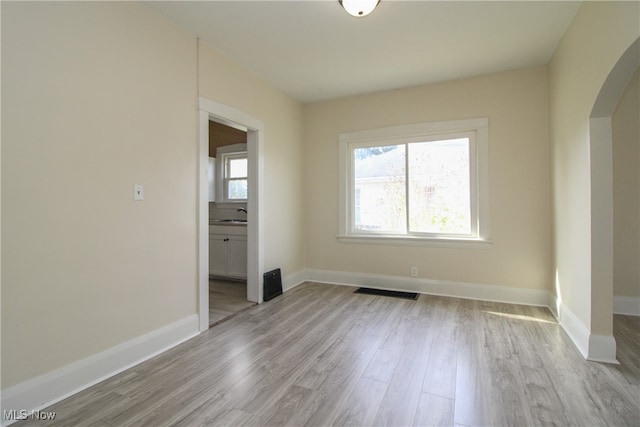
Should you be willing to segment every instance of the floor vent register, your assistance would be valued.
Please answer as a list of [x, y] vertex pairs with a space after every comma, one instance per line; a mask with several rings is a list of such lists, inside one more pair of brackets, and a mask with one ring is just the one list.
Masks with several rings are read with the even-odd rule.
[[268, 301], [282, 294], [282, 286], [281, 271], [279, 268], [274, 270], [264, 273], [263, 278], [264, 288], [263, 297], [263, 301]]
[[369, 288], [359, 288], [353, 293], [372, 295], [392, 297], [399, 298], [415, 300], [419, 299], [418, 298], [418, 294], [416, 293], [397, 291], [393, 291], [377, 289]]

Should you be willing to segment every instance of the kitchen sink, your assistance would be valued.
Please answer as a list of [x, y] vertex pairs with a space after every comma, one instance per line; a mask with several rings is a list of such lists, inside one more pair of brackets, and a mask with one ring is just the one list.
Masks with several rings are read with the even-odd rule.
[[210, 222], [214, 223], [227, 224], [231, 224], [246, 225], [247, 221], [246, 219], [215, 219]]

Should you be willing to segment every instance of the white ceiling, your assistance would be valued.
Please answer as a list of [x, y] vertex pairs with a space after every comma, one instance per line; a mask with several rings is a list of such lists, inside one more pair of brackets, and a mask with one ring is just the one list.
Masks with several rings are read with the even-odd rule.
[[576, 1], [413, 1], [383, 0], [372, 14], [363, 18], [353, 18], [343, 10], [337, 0], [259, 1], [182, 1], [145, 3], [200, 38], [202, 42], [223, 52], [229, 57], [264, 80], [303, 103], [376, 92], [546, 64], [581, 4]]

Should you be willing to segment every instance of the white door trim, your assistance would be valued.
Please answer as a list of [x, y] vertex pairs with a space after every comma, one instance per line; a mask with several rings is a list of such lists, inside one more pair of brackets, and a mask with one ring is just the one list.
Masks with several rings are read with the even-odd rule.
[[237, 109], [205, 98], [199, 97], [199, 133], [198, 212], [198, 270], [199, 294], [198, 303], [200, 332], [209, 328], [208, 253], [208, 183], [207, 179], [209, 135], [209, 120], [211, 120], [247, 131], [247, 147], [249, 168], [248, 177], [249, 190], [247, 204], [248, 215], [247, 236], [248, 251], [247, 256], [247, 300], [259, 303], [263, 302], [261, 273], [264, 269], [263, 222], [263, 167], [264, 123], [257, 119]]

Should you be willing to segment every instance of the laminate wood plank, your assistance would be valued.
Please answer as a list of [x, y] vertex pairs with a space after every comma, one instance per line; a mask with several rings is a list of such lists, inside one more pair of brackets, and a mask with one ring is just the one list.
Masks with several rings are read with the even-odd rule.
[[533, 423], [529, 408], [529, 399], [525, 392], [525, 388], [519, 364], [519, 360], [525, 351], [522, 347], [522, 343], [526, 342], [527, 328], [530, 322], [519, 306], [497, 303], [485, 302], [481, 311], [482, 327], [484, 331], [484, 351], [489, 371], [489, 375], [492, 387], [487, 392], [493, 394], [489, 402], [501, 401], [500, 409], [490, 404], [491, 419], [498, 425], [529, 425]]
[[508, 330], [508, 322], [513, 314], [503, 312], [502, 305], [491, 302], [482, 302], [478, 314], [478, 319], [482, 322], [481, 327], [482, 333], [481, 342], [485, 352], [490, 352], [493, 358], [502, 359], [507, 359], [516, 355], [516, 350], [514, 349], [512, 340]]
[[640, 386], [640, 364], [635, 356], [640, 354], [640, 317], [636, 316], [620, 315], [614, 315], [614, 336], [617, 346], [617, 358], [620, 364], [618, 371], [630, 385]]
[[490, 380], [486, 363], [486, 357], [482, 350], [482, 344], [481, 340], [483, 332], [479, 319], [480, 303], [476, 301], [466, 300], [460, 302], [458, 314], [459, 318], [459, 326], [456, 331], [456, 365], [455, 406], [454, 423], [461, 425], [469, 426], [480, 425], [491, 425], [491, 419], [487, 408], [490, 397], [486, 393]]
[[[305, 283], [269, 302], [254, 307], [156, 357], [43, 410], [58, 413], [51, 426], [163, 426], [237, 425], [258, 426], [271, 425], [320, 426], [343, 425], [480, 425], [637, 426], [640, 415], [640, 388], [637, 319], [615, 318], [614, 324], [621, 365], [609, 365], [585, 361], [547, 309], [422, 295], [417, 301], [353, 294], [353, 288], [321, 284]], [[43, 425], [33, 418], [15, 424], [19, 426]]]
[[[533, 425], [533, 420], [530, 414], [528, 398], [525, 394], [525, 390], [524, 385], [518, 371], [518, 362], [511, 358], [506, 359], [502, 358], [497, 358], [489, 361], [489, 373], [491, 385], [487, 392], [491, 394], [490, 400], [492, 424], [508, 426]], [[500, 401], [499, 405], [495, 403]]]
[[[135, 415], [127, 414], [122, 416], [129, 416], [128, 420], [118, 419], [109, 421], [115, 424], [128, 423], [135, 425], [144, 424], [153, 426], [166, 425], [174, 425], [200, 409], [202, 404], [208, 401], [211, 391], [216, 384], [212, 377], [203, 372], [200, 376], [196, 376], [176, 387], [174, 391], [164, 400], [164, 404], [158, 404], [150, 411], [146, 411], [142, 407]], [[220, 393], [215, 396], [221, 397], [225, 396]], [[226, 403], [220, 399], [219, 404]]]
[[253, 415], [240, 410], [235, 408], [228, 411], [221, 417], [215, 419], [206, 424], [208, 426], [259, 426], [263, 425], [258, 418]]
[[365, 368], [369, 365], [368, 351], [372, 349], [376, 352], [379, 342], [385, 338], [389, 332], [389, 323], [393, 315], [400, 312], [400, 308], [387, 298], [364, 296], [356, 301], [365, 309], [351, 324], [351, 328], [340, 339], [336, 341], [322, 353], [318, 355], [309, 368], [296, 379], [295, 384], [318, 390], [330, 375], [334, 375], [339, 366], [345, 362], [344, 354], [352, 354], [355, 350], [359, 356], [354, 363], [366, 363]]
[[[273, 358], [267, 359], [263, 358], [261, 364], [254, 367], [263, 372], [262, 378], [257, 382], [249, 381], [243, 381], [234, 387], [235, 393], [244, 397], [247, 402], [240, 407], [246, 411], [252, 413], [258, 413], [263, 407], [271, 405], [274, 401], [282, 396], [298, 376], [308, 369], [308, 362], [314, 359], [333, 343], [350, 324], [344, 322], [343, 310], [335, 310], [327, 313], [322, 311], [317, 312], [318, 315], [310, 317], [307, 324], [301, 324], [288, 334], [277, 348], [272, 349]], [[347, 304], [338, 302], [339, 296], [334, 300], [326, 303], [336, 306], [342, 305], [345, 311], [357, 311], [358, 307], [353, 301]], [[268, 395], [268, 398], [257, 399], [255, 397], [264, 395]]]
[[102, 420], [99, 420], [95, 422], [90, 424], [89, 423], [89, 427], [114, 427], [114, 426], [106, 421]]
[[419, 402], [416, 414], [413, 422], [413, 426], [443, 427], [454, 425], [454, 413], [455, 405], [454, 400], [440, 396], [427, 393], [421, 393]]
[[402, 344], [405, 332], [404, 328], [400, 327], [393, 330], [382, 345], [378, 349], [373, 359], [367, 368], [364, 374], [365, 377], [374, 380], [389, 383], [398, 364], [402, 355]]
[[[54, 411], [56, 414], [55, 419], [51, 421], [47, 421], [47, 425], [54, 427], [63, 426], [88, 425], [105, 423], [104, 417], [110, 414], [114, 409], [117, 410], [129, 401], [127, 398], [113, 391], [104, 390], [100, 387], [95, 386], [90, 389], [86, 390], [86, 396], [79, 396], [79, 399], [71, 401], [68, 399], [57, 406]], [[42, 425], [42, 423], [34, 420], [19, 423], [26, 425]], [[105, 406], [96, 406], [96, 402], [103, 402]]]
[[[265, 370], [259, 362], [263, 360], [264, 352], [270, 349], [289, 349], [293, 348], [292, 344], [299, 338], [295, 335], [280, 335], [281, 340], [269, 341], [270, 334], [264, 334], [259, 340], [261, 345], [254, 346], [259, 350], [264, 351], [253, 352], [250, 357], [244, 353], [239, 366], [237, 358], [227, 358], [220, 364], [213, 368], [208, 375], [219, 374], [224, 371], [237, 373], [230, 382], [218, 382], [211, 385], [210, 391], [216, 391], [221, 387], [229, 387], [238, 388], [238, 384], [250, 384], [251, 391], [240, 391], [241, 396], [255, 403], [250, 397], [271, 384], [263, 379], [268, 372], [273, 377], [280, 379], [281, 375], [277, 372]], [[139, 386], [137, 392], [139, 396], [131, 396], [140, 403], [136, 406], [132, 406], [119, 414], [117, 418], [107, 420], [117, 424], [130, 420], [148, 417], [149, 409], [147, 403], [152, 401], [163, 402], [173, 399], [177, 392], [170, 392], [164, 384], [148, 382], [145, 386]], [[196, 363], [191, 363], [189, 359], [184, 357], [179, 360], [174, 361], [173, 365], [179, 367], [180, 377], [165, 377], [168, 385], [179, 388], [192, 378], [202, 374], [202, 364]], [[314, 316], [297, 325], [301, 336], [305, 330], [306, 323], [314, 324]], [[141, 398], [148, 393], [149, 388], [154, 392], [146, 398]], [[327, 304], [338, 297], [327, 298]], [[315, 316], [320, 318], [322, 311], [318, 311]], [[275, 358], [279, 356], [277, 351], [273, 356]], [[261, 402], [264, 406], [270, 402]], [[260, 384], [259, 388], [255, 384]]]
[[270, 406], [260, 413], [260, 419], [264, 421], [264, 426], [297, 425], [295, 417], [302, 413], [301, 408], [305, 408], [305, 403], [314, 392], [313, 390], [293, 384], [288, 387], [286, 391], [282, 396], [275, 404]]
[[592, 386], [587, 389], [587, 393], [593, 403], [592, 411], [595, 409], [604, 414], [611, 424], [622, 426], [638, 426], [640, 418], [640, 396], [629, 396], [627, 393], [628, 389], [622, 384], [616, 381], [611, 381], [612, 377], [612, 370], [603, 367], [602, 364], [591, 363], [585, 366], [588, 373], [584, 376], [589, 379]]
[[[208, 358], [215, 361], [209, 375], [221, 375], [225, 378], [229, 376], [223, 374], [231, 372], [235, 374], [230, 381], [233, 384], [254, 374], [261, 375], [259, 365], [264, 355], [275, 349], [290, 347], [291, 343], [286, 341], [292, 338], [264, 323], [249, 323], [249, 329], [241, 328], [248, 323], [244, 322], [245, 314], [243, 313], [240, 318], [231, 320], [210, 330], [206, 333], [211, 336], [210, 343], [206, 343], [195, 352], [191, 350], [190, 355], [196, 361]], [[298, 310], [290, 311], [286, 308], [278, 313], [286, 316], [290, 314], [290, 320], [295, 323], [300, 331], [304, 331], [305, 322], [313, 322], [313, 318], [309, 319], [304, 310]], [[183, 365], [191, 362], [183, 356], [180, 360], [176, 360], [172, 363]], [[277, 358], [277, 353], [272, 356]]]
[[457, 358], [456, 345], [456, 331], [458, 322], [455, 307], [459, 300], [452, 300], [439, 297], [430, 297], [430, 306], [433, 311], [437, 312], [438, 323], [435, 329], [424, 379], [422, 387], [422, 392], [443, 397], [453, 401], [455, 397], [456, 371], [456, 362]]
[[554, 384], [555, 370], [552, 366], [545, 366], [537, 352], [533, 351], [521, 351], [517, 360], [526, 398], [526, 403], [528, 404], [532, 419], [543, 425], [554, 426], [552, 425], [561, 426], [570, 424], [565, 414], [567, 410], [561, 398], [558, 394], [555, 387], [549, 387]]
[[374, 419], [388, 388], [388, 383], [374, 380], [362, 375], [351, 392], [343, 401], [334, 421], [334, 425], [343, 426], [365, 426], [374, 425]]
[[[216, 425], [219, 420], [227, 416], [229, 412], [235, 410], [223, 394], [219, 392], [217, 393], [207, 393], [200, 401], [200, 405], [193, 411], [171, 425], [177, 427], [205, 426], [206, 425]], [[161, 424], [162, 425], [170, 425], [166, 423]]]
[[328, 357], [333, 369], [327, 371], [324, 380], [318, 389], [317, 398], [308, 411], [310, 415], [305, 424], [310, 426], [325, 425], [334, 425], [344, 402], [354, 389], [373, 357], [377, 349], [397, 325], [403, 310], [406, 305], [393, 302], [391, 298], [366, 296], [368, 301], [369, 297], [376, 305], [390, 305], [391, 309], [378, 311], [369, 328], [364, 324], [360, 325], [361, 328], [369, 329], [369, 333], [364, 333], [356, 329], [359, 335], [342, 341], [341, 349]]
[[[230, 370], [236, 374], [231, 382], [218, 382], [211, 385], [210, 392], [214, 392], [221, 387], [231, 387], [237, 390], [240, 384], [248, 384], [250, 388], [249, 393], [246, 389], [235, 392], [245, 401], [258, 402], [251, 397], [274, 385], [265, 379], [274, 378], [279, 381], [283, 374], [271, 369], [267, 369], [260, 363], [265, 352], [254, 352], [249, 359], [246, 354], [242, 354], [241, 364], [237, 364], [238, 358], [227, 358], [215, 368], [208, 373], [211, 375]], [[303, 322], [298, 325], [299, 335], [280, 335], [281, 341], [269, 341], [270, 334], [267, 333], [260, 338], [260, 345], [255, 348], [262, 349], [294, 349], [293, 343], [303, 335], [307, 325]], [[181, 378], [175, 378], [171, 381], [177, 388], [190, 378], [202, 374], [199, 364], [190, 364], [188, 360], [184, 359], [174, 362], [183, 367]], [[148, 417], [144, 404], [143, 406], [123, 412], [118, 419], [109, 420], [115, 423], [121, 422], [125, 419], [131, 419], [137, 417]], [[170, 394], [160, 394], [156, 393], [153, 398], [166, 401], [173, 398], [176, 393]], [[314, 317], [304, 320], [310, 324], [314, 324]], [[326, 304], [330, 304], [335, 298], [326, 298]], [[233, 405], [237, 401], [232, 397], [227, 398]], [[278, 396], [271, 390], [270, 396], [274, 399]], [[270, 401], [263, 401], [260, 405], [268, 405]], [[318, 311], [316, 317], [320, 317], [323, 311]], [[274, 359], [280, 356], [276, 351]], [[138, 411], [135, 415], [129, 412]], [[192, 389], [193, 384], [189, 384]]]
[[432, 338], [438, 326], [434, 313], [427, 304], [422, 304], [417, 300], [412, 306], [407, 309], [404, 322], [398, 325], [398, 329], [406, 331], [401, 342], [398, 346], [401, 356], [393, 371], [386, 393], [381, 403], [374, 421], [374, 425], [411, 425], [418, 406], [430, 351]]
[[247, 300], [247, 286], [246, 282], [233, 281], [209, 278], [209, 323], [214, 324], [223, 320], [249, 307], [256, 304]]
[[[604, 403], [596, 391], [602, 386], [593, 374], [592, 368], [599, 366], [609, 371], [613, 371], [616, 367], [586, 361], [576, 352], [563, 351], [561, 346], [547, 348], [550, 355], [549, 359], [553, 360], [554, 364], [545, 364], [545, 369], [550, 370], [551, 387], [554, 387], [566, 409], [565, 413], [570, 424], [577, 425], [597, 425], [606, 419], [609, 425], [629, 425], [622, 423], [613, 423], [613, 419], [606, 414], [607, 410]], [[561, 341], [567, 346], [573, 345], [565, 334], [560, 334]], [[640, 411], [632, 409], [632, 413], [636, 419], [640, 418]], [[615, 397], [623, 400], [627, 397], [621, 394]]]

